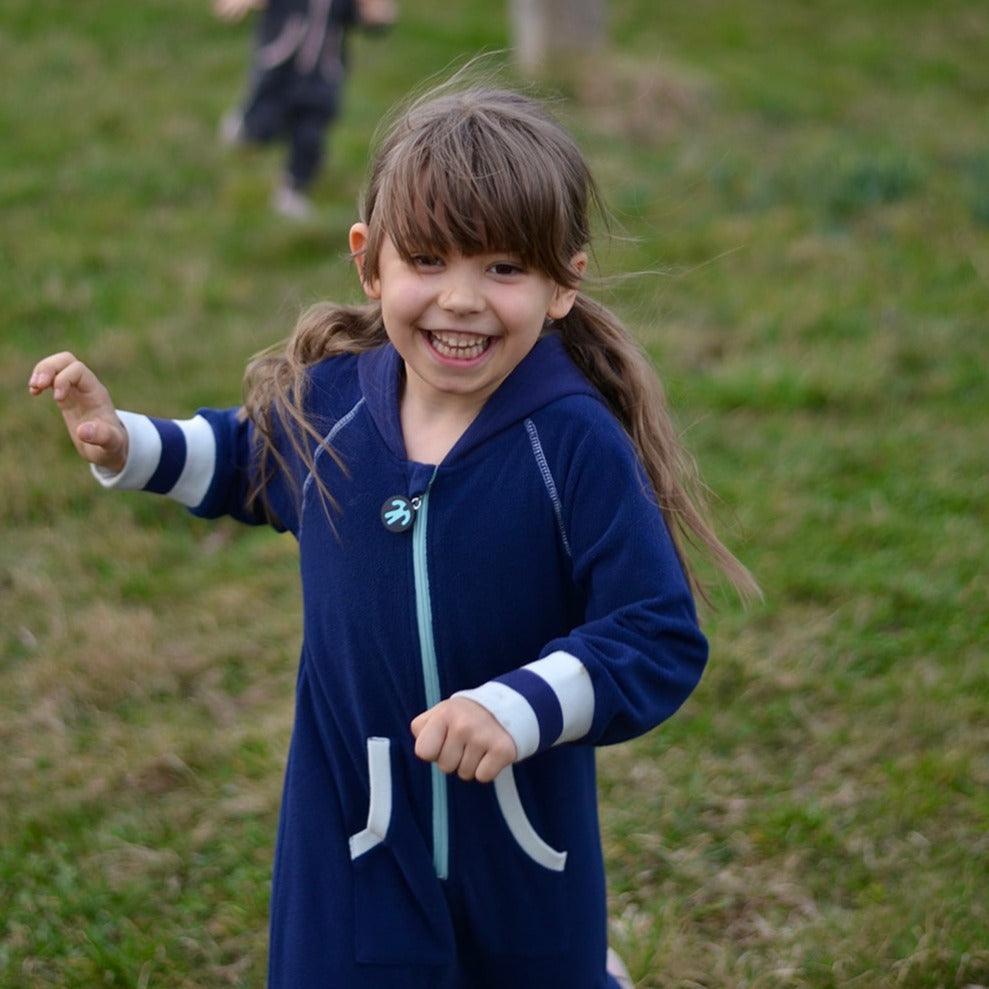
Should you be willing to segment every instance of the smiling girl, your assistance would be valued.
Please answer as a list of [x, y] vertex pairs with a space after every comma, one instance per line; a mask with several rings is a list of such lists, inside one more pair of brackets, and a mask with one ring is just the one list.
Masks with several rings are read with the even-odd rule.
[[346, 987], [448, 989], [598, 989], [631, 984], [607, 950], [606, 889], [597, 813], [594, 747], [642, 735], [674, 713], [699, 681], [708, 650], [697, 621], [683, 539], [704, 547], [741, 590], [756, 589], [750, 575], [719, 542], [688, 493], [690, 477], [652, 367], [615, 317], [581, 291], [595, 188], [576, 144], [540, 105], [512, 91], [476, 89], [437, 92], [411, 105], [391, 126], [375, 155], [360, 220], [348, 239], [368, 304], [360, 306], [319, 305], [304, 315], [288, 343], [257, 358], [248, 370], [245, 406], [174, 421], [118, 412], [93, 372], [67, 352], [41, 360], [29, 381], [34, 395], [51, 388], [76, 447], [105, 486], [168, 493], [202, 517], [227, 515], [293, 532], [300, 545], [304, 626], [294, 725], [281, 810], [272, 895], [269, 985], [275, 989]]

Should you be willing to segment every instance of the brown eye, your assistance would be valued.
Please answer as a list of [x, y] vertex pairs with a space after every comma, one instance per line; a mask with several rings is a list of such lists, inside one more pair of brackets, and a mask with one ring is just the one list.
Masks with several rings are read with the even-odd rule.
[[523, 267], [517, 263], [505, 261], [495, 263], [491, 266], [491, 270], [497, 275], [502, 276], [510, 276], [524, 273]]

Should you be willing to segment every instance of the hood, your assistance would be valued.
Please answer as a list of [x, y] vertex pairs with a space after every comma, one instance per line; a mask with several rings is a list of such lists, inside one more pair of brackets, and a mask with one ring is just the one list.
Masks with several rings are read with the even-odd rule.
[[[540, 338], [532, 349], [506, 378], [487, 401], [480, 412], [443, 461], [443, 465], [449, 465], [462, 459], [491, 437], [519, 422], [551, 402], [569, 395], [587, 395], [601, 400], [601, 396], [572, 361], [558, 335], [552, 334]], [[390, 342], [381, 347], [362, 353], [357, 360], [361, 389], [374, 422], [390, 450], [401, 460], [407, 460], [399, 413], [399, 391], [404, 371], [403, 360]]]

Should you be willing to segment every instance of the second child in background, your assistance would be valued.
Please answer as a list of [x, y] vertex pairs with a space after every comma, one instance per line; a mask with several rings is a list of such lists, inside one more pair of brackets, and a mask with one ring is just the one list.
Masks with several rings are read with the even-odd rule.
[[238, 20], [252, 9], [263, 10], [258, 24], [247, 95], [241, 107], [230, 111], [221, 121], [221, 139], [228, 144], [250, 144], [285, 143], [288, 151], [285, 169], [273, 193], [272, 205], [276, 212], [291, 220], [309, 220], [314, 212], [309, 193], [322, 168], [326, 131], [339, 112], [347, 67], [346, 37], [355, 24], [370, 29], [384, 29], [395, 21], [395, 0], [215, 0], [214, 11], [225, 20]]

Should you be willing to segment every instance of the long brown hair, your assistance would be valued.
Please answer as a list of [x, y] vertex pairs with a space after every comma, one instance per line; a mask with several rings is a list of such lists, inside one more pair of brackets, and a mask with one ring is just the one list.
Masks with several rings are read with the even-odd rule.
[[[410, 103], [383, 133], [373, 159], [360, 215], [369, 228], [363, 262], [365, 281], [377, 278], [379, 250], [386, 235], [407, 261], [415, 255], [511, 251], [526, 267], [542, 272], [561, 286], [576, 287], [581, 279], [571, 263], [590, 241], [589, 215], [592, 207], [604, 212], [596, 185], [573, 139], [540, 103], [514, 91], [480, 86], [460, 89], [447, 84]], [[599, 391], [636, 446], [692, 587], [709, 600], [684, 551], [687, 542], [705, 551], [745, 598], [760, 593], [753, 577], [719, 540], [707, 518], [696, 467], [679, 440], [652, 363], [612, 312], [580, 291], [571, 312], [554, 326], [572, 359]], [[258, 427], [259, 482], [253, 495], [261, 495], [273, 471], [287, 466], [275, 443], [276, 430], [287, 435], [314, 478], [328, 508], [337, 506], [316, 473], [312, 440], [337, 459], [303, 411], [308, 365], [342, 353], [359, 353], [387, 340], [378, 305], [342, 306], [323, 303], [303, 314], [287, 344], [266, 351], [251, 362], [246, 375], [244, 412]]]

